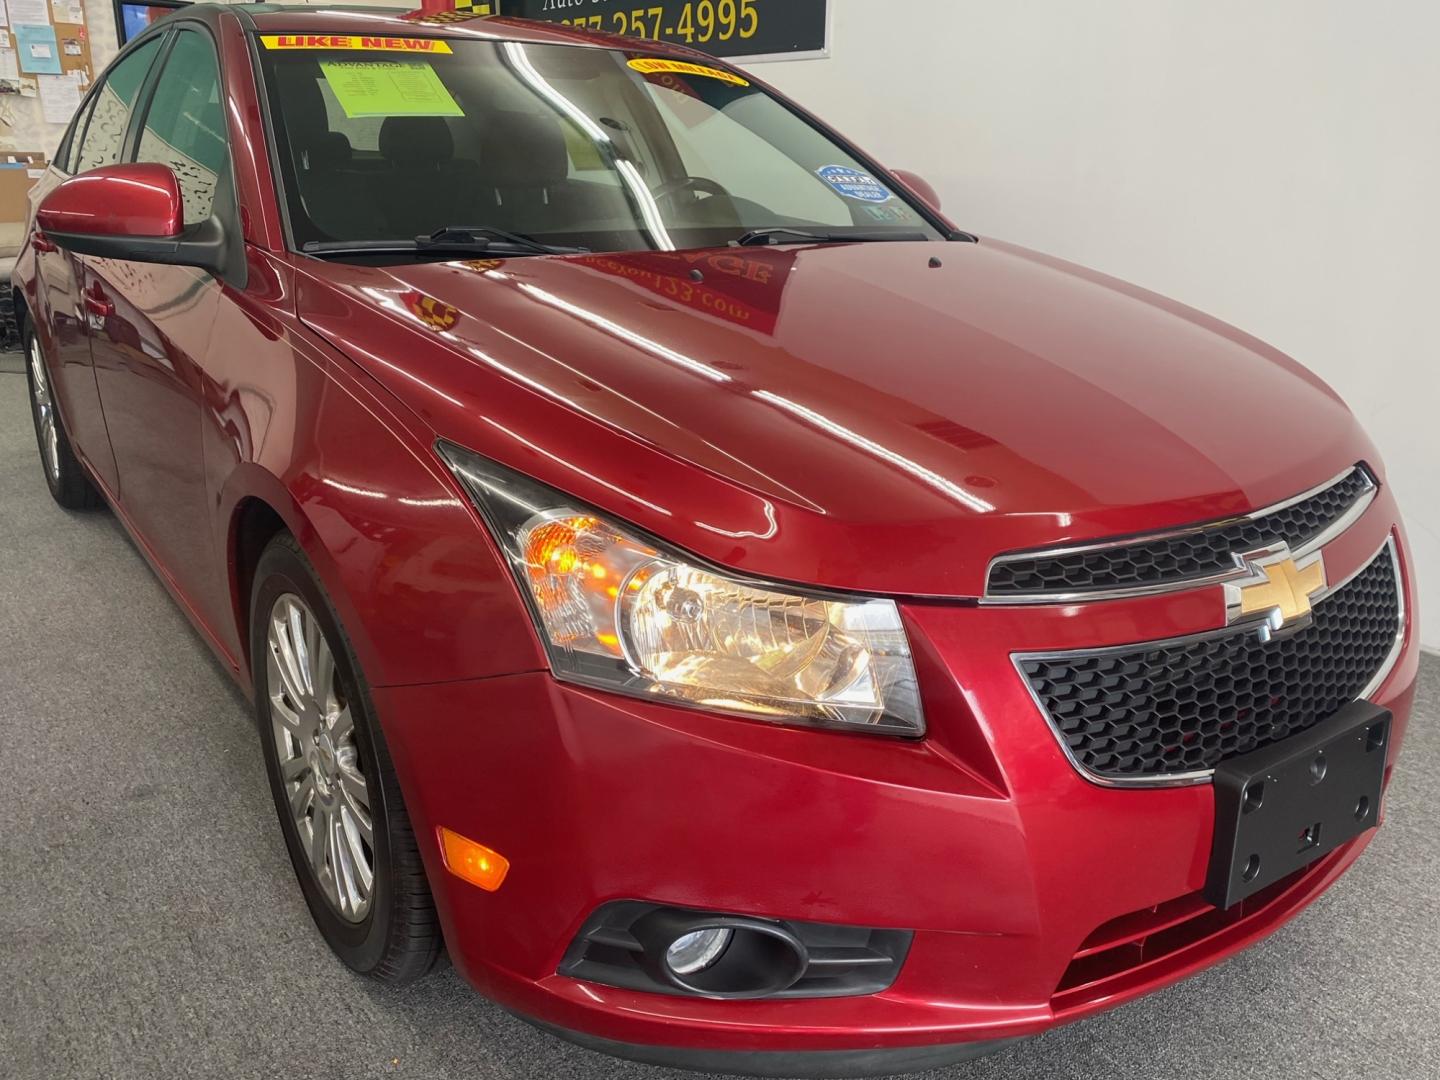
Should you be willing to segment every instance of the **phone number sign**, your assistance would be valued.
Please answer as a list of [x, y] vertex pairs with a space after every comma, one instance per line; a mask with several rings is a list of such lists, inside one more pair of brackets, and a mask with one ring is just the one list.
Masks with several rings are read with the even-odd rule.
[[504, 14], [565, 24], [587, 29], [681, 44], [721, 57], [792, 56], [823, 56], [828, 46], [829, 0], [607, 0], [509, 0], [499, 5]]

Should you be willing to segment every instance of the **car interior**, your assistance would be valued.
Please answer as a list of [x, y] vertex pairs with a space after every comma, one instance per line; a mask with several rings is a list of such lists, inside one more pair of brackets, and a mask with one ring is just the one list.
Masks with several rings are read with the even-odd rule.
[[[461, 117], [396, 115], [358, 120], [347, 118], [330, 93], [317, 62], [292, 62], [276, 67], [302, 218], [292, 221], [298, 242], [356, 239], [413, 239], [450, 224], [488, 225], [523, 234], [634, 232], [635, 214], [616, 175], [596, 159], [591, 168], [580, 168], [564, 122], [540, 102], [467, 103], [467, 115]], [[740, 216], [728, 199], [709, 193], [693, 205], [709, 204], [697, 226], [739, 228]], [[631, 151], [641, 175], [652, 168]], [[623, 135], [624, 122], [612, 119], [617, 134]]]
[[[349, 115], [325, 77], [326, 56], [268, 55], [272, 112], [285, 160], [292, 230], [297, 245], [376, 241], [408, 242], [446, 227], [485, 227], [598, 250], [632, 249], [641, 243], [646, 212], [659, 215], [674, 240], [694, 245], [727, 242], [751, 227], [913, 226], [921, 220], [898, 202], [876, 218], [817, 179], [816, 170], [840, 158], [833, 143], [762, 94], [707, 79], [698, 89], [672, 81], [639, 84], [610, 50], [532, 49], [524, 76], [500, 52], [492, 62], [434, 66], [456, 106], [454, 115]], [[567, 107], [604, 131], [601, 137], [566, 116]]]

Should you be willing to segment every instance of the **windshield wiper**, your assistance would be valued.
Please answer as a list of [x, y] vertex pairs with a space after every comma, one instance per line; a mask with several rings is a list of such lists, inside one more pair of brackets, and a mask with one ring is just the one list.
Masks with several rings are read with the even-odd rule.
[[310, 241], [301, 248], [306, 254], [323, 255], [329, 254], [398, 255], [414, 254], [435, 255], [459, 254], [468, 255], [502, 249], [508, 253], [551, 254], [580, 254], [589, 252], [589, 248], [549, 245], [530, 237], [489, 226], [447, 226], [413, 240]]
[[550, 245], [528, 236], [485, 225], [444, 226], [425, 237], [416, 237], [417, 247], [421, 250], [431, 250], [437, 247], [446, 248], [453, 246], [484, 249], [497, 242], [542, 254], [571, 254], [588, 253], [589, 248]]
[[764, 246], [775, 243], [839, 243], [905, 241], [910, 242], [927, 240], [923, 232], [866, 232], [862, 231], [843, 233], [818, 232], [784, 226], [778, 227], [753, 229], [745, 233], [733, 243], [738, 246]]

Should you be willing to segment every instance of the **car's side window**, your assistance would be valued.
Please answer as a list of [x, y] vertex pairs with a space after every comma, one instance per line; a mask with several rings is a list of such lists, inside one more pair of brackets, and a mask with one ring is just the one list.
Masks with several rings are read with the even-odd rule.
[[62, 172], [72, 172], [71, 163], [76, 157], [80, 140], [83, 135], [90, 116], [93, 110], [99, 95], [91, 95], [77, 113], [57, 153], [54, 164]]
[[77, 152], [72, 150], [70, 171], [76, 173], [117, 163], [136, 98], [160, 47], [161, 38], [156, 37], [142, 45], [112, 68], [95, 94], [88, 121], [82, 130], [76, 127], [80, 140]]
[[216, 52], [208, 37], [197, 31], [183, 30], [178, 35], [146, 114], [139, 145], [137, 161], [166, 164], [176, 172], [182, 197], [186, 226], [205, 221], [211, 214], [218, 182], [229, 182], [229, 159], [225, 115], [221, 97], [221, 80]]

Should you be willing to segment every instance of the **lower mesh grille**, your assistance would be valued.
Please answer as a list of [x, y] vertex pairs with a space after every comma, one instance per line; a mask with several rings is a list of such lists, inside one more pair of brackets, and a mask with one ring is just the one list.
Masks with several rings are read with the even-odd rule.
[[1313, 624], [1293, 635], [1262, 644], [1253, 627], [1150, 645], [1018, 658], [1019, 667], [1062, 742], [1081, 769], [1104, 781], [1143, 782], [1208, 771], [1223, 761], [1277, 741], [1321, 721], [1361, 695], [1390, 660], [1397, 647], [1403, 612], [1392, 546], [1388, 544], [1364, 570], [1315, 605]]

